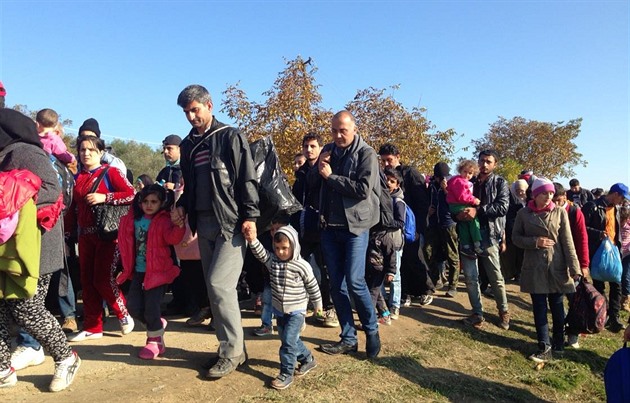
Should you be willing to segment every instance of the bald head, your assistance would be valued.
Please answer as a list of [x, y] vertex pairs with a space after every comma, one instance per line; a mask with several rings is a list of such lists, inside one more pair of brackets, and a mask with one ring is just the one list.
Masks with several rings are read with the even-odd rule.
[[346, 148], [353, 143], [356, 133], [355, 117], [347, 110], [343, 110], [338, 112], [333, 116], [331, 124], [331, 130], [332, 138], [336, 145], [341, 148]]

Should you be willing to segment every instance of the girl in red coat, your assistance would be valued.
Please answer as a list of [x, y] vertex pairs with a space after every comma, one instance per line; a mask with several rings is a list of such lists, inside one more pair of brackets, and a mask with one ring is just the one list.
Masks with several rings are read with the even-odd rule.
[[180, 270], [176, 263], [174, 251], [170, 246], [180, 243], [185, 233], [185, 226], [179, 227], [173, 224], [168, 211], [173, 202], [173, 192], [165, 189], [161, 185], [154, 184], [143, 188], [137, 195], [130, 213], [121, 219], [118, 236], [119, 247], [123, 266], [123, 270], [117, 278], [118, 285], [131, 278], [131, 283], [127, 298], [127, 307], [132, 316], [145, 324], [147, 329], [147, 344], [138, 352], [141, 359], [154, 359], [165, 352], [164, 333], [167, 322], [160, 315], [160, 305], [167, 287], [179, 274]]

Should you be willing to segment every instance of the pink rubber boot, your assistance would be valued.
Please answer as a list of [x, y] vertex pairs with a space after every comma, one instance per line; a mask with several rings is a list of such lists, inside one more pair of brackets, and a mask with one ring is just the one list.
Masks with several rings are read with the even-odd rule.
[[146, 345], [140, 350], [138, 354], [139, 358], [147, 360], [151, 360], [156, 358], [160, 355], [164, 354], [165, 350], [164, 337], [164, 329], [156, 331], [147, 331], [147, 336]]

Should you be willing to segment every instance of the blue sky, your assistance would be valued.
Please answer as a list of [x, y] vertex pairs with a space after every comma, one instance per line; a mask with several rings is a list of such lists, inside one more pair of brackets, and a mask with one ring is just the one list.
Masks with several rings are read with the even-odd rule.
[[[499, 116], [554, 122], [584, 118], [577, 144], [589, 166], [575, 168], [584, 188], [607, 187], [616, 182], [630, 183], [629, 101], [629, 3], [625, 1], [237, 1], [21, 1], [3, 0], [0, 4], [0, 77], [8, 91], [7, 105], [26, 104], [32, 110], [50, 107], [73, 121], [75, 130], [88, 116], [99, 120], [104, 139], [125, 138], [158, 145], [168, 133], [186, 134], [190, 127], [176, 103], [177, 94], [188, 84], [199, 83], [210, 89], [218, 112], [222, 90], [237, 81], [253, 100], [262, 101], [261, 93], [270, 88], [287, 59], [312, 57], [319, 70], [316, 76], [325, 107], [338, 111], [361, 89], [401, 84], [394, 96], [409, 108], [422, 105], [438, 130], [452, 128], [466, 136], [456, 144], [460, 148], [481, 137]], [[220, 120], [230, 121], [219, 113]]]

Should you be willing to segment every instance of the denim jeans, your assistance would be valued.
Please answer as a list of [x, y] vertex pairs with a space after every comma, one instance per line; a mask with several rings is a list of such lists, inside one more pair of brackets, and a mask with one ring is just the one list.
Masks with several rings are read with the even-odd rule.
[[261, 321], [263, 326], [267, 327], [272, 326], [273, 311], [272, 304], [272, 295], [270, 283], [269, 282], [269, 278], [265, 279], [263, 291], [262, 296], [262, 308]]
[[[552, 294], [531, 294], [532, 304], [533, 311], [538, 343], [541, 348], [544, 346], [552, 346], [554, 350], [564, 350], [564, 328], [565, 314], [563, 302], [563, 294], [554, 293]], [[549, 336], [548, 320], [547, 315], [548, 310], [547, 301], [552, 314], [553, 332], [553, 339], [551, 343]]]
[[[508, 307], [505, 286], [505, 282], [500, 269], [499, 247], [494, 243], [490, 244], [488, 241], [487, 231], [482, 231], [482, 239], [483, 237], [482, 247], [487, 253], [488, 257], [478, 257], [482, 262], [483, 266], [491, 284], [498, 310], [501, 312], [508, 312]], [[473, 313], [483, 316], [483, 308], [479, 280], [479, 267], [477, 263], [477, 259], [470, 259], [466, 257], [461, 257], [460, 259], [464, 273], [469, 300], [472, 308]]]
[[388, 295], [383, 284], [381, 292], [383, 296], [387, 296], [386, 300], [389, 308], [391, 310], [395, 308], [400, 308], [401, 302], [401, 276], [400, 272], [401, 264], [402, 250], [394, 252], [396, 253], [396, 273], [393, 280], [389, 284], [390, 291]]
[[369, 237], [369, 231], [365, 231], [359, 235], [355, 235], [346, 230], [327, 229], [321, 232], [321, 243], [325, 261], [329, 272], [331, 287], [331, 294], [341, 328], [341, 341], [346, 344], [353, 345], [357, 344], [357, 334], [354, 323], [350, 297], [352, 298], [363, 328], [368, 335], [378, 333], [378, 328], [375, 311], [365, 278], [366, 255]]
[[279, 333], [281, 340], [281, 346], [279, 350], [281, 369], [280, 373], [293, 376], [296, 361], [301, 363], [305, 363], [311, 360], [311, 353], [300, 338], [300, 332], [305, 320], [305, 316], [300, 313], [292, 314], [277, 315], [277, 324]]

